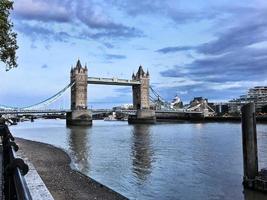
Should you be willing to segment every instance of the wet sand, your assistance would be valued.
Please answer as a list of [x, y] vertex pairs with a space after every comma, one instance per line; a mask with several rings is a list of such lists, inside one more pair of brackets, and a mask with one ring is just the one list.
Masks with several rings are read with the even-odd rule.
[[16, 137], [16, 142], [22, 152], [30, 161], [34, 166], [50, 192], [55, 200], [69, 200], [73, 199], [77, 200], [79, 199], [83, 200], [98, 199], [103, 200], [101, 199], [113, 200], [128, 199], [103, 185], [88, 177], [75, 170], [71, 169], [70, 165], [71, 161], [70, 157], [62, 150], [51, 145], [22, 139]]

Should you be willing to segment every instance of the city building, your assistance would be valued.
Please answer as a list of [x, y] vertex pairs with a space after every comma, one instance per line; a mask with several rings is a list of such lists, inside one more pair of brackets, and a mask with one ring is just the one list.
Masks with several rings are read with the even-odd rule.
[[188, 111], [204, 112], [204, 116], [212, 116], [216, 113], [215, 112], [213, 108], [213, 104], [209, 103], [207, 98], [199, 97], [194, 97], [194, 98], [190, 103], [189, 105], [184, 108]]
[[245, 95], [241, 95], [239, 98], [235, 99], [229, 101], [229, 112], [234, 113], [240, 113], [240, 110], [243, 105], [247, 103], [254, 102], [255, 104], [256, 112], [262, 112], [263, 110], [267, 105], [267, 86], [257, 86], [253, 88], [251, 88], [249, 89], [247, 94]]
[[229, 107], [228, 103], [218, 103], [214, 104], [214, 109], [217, 115], [220, 115], [218, 116], [223, 115], [229, 113]]

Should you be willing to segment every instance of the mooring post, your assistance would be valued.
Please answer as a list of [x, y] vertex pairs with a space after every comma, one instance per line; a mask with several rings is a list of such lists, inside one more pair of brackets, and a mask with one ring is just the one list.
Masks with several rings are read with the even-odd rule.
[[242, 131], [243, 153], [243, 157], [244, 173], [243, 182], [245, 186], [253, 187], [253, 181], [257, 175], [258, 173], [258, 166], [257, 145], [257, 141], [256, 124], [255, 111], [255, 107], [254, 103], [250, 103], [245, 105], [241, 108], [242, 116]]

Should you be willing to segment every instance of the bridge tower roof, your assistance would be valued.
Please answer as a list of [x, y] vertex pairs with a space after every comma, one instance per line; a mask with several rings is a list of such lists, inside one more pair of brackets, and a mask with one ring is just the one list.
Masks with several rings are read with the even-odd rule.
[[80, 60], [78, 59], [76, 66], [76, 68], [80, 68], [78, 69], [82, 68], [82, 66]]
[[138, 71], [136, 75], [138, 77], [142, 77], [146, 74], [145, 73], [142, 66], [140, 64]]

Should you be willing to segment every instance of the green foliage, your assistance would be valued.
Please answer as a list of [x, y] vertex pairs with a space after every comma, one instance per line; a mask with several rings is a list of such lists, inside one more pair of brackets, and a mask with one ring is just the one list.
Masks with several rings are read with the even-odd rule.
[[9, 19], [10, 11], [13, 7], [13, 1], [9, 0], [0, 0], [0, 60], [6, 64], [6, 70], [10, 70], [12, 68], [17, 67], [16, 56], [16, 51], [18, 48], [16, 40], [16, 35], [17, 34], [12, 31], [13, 25]]

